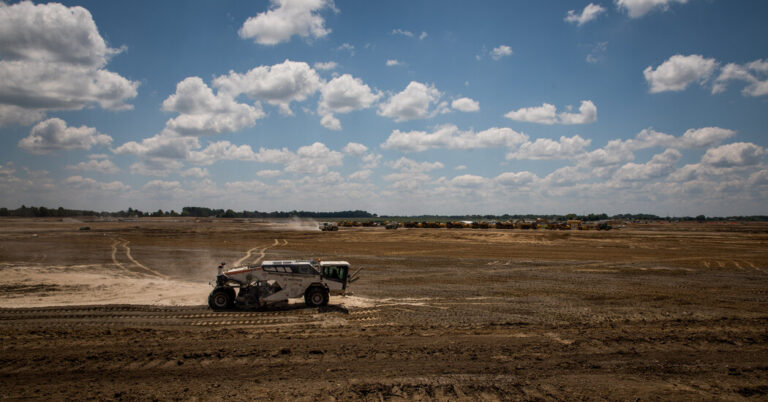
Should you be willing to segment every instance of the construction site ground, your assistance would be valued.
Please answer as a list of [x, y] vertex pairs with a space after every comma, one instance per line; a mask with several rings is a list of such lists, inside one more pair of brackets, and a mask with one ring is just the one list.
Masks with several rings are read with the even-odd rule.
[[[207, 399], [374, 400], [659, 399], [764, 399], [768, 397], [768, 225], [759, 223], [683, 223], [634, 225], [606, 232], [587, 231], [343, 228], [336, 232], [319, 232], [313, 222], [178, 218], [106, 222], [68, 219], [1, 219], [0, 232], [0, 399]], [[266, 259], [314, 258], [344, 260], [364, 269], [352, 287], [353, 295], [332, 297], [328, 307], [307, 309], [300, 299], [287, 306], [259, 311], [211, 311], [205, 304], [219, 262], [247, 264]]]

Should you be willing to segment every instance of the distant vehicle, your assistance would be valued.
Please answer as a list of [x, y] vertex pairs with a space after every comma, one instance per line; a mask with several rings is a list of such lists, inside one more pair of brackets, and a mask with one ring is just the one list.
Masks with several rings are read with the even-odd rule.
[[399, 223], [397, 222], [390, 222], [385, 225], [385, 229], [398, 229], [399, 225]]
[[338, 231], [338, 223], [334, 222], [324, 222], [319, 225], [319, 229], [322, 231]]
[[287, 303], [289, 299], [303, 297], [307, 306], [314, 307], [328, 305], [330, 295], [346, 294], [348, 284], [357, 280], [360, 269], [350, 275], [350, 264], [345, 261], [327, 261], [289, 260], [287, 261], [265, 261], [260, 265], [253, 265], [238, 267], [228, 270], [223, 270], [224, 262], [219, 267], [219, 272], [216, 278], [214, 288], [208, 298], [209, 307], [215, 310], [234, 308], [256, 308], [264, 306]]

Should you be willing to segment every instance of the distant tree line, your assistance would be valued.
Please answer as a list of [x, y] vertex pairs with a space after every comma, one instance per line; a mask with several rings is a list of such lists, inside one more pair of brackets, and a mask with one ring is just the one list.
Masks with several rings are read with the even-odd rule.
[[618, 214], [610, 216], [604, 213], [596, 214], [579, 215], [574, 213], [562, 215], [556, 214], [545, 214], [541, 215], [531, 214], [476, 215], [429, 215], [407, 216], [378, 215], [361, 210], [352, 210], [332, 212], [292, 211], [275, 211], [271, 212], [249, 211], [244, 210], [239, 212], [229, 209], [213, 209], [205, 207], [183, 207], [180, 214], [174, 210], [166, 211], [159, 209], [153, 212], [147, 212], [131, 208], [115, 212], [100, 212], [89, 210], [76, 210], [72, 209], [39, 207], [23, 205], [15, 209], [0, 207], [0, 217], [81, 217], [88, 216], [121, 218], [138, 217], [180, 217], [253, 218], [288, 218], [292, 217], [326, 219], [352, 219], [386, 221], [459, 221], [463, 220], [478, 221], [497, 221], [534, 220], [538, 218], [543, 218], [553, 221], [561, 221], [575, 219], [586, 221], [597, 221], [611, 219], [639, 221], [659, 221], [663, 220], [672, 221], [696, 221], [700, 222], [730, 220], [737, 221], [768, 221], [767, 215], [713, 217], [707, 217], [703, 215], [679, 217], [662, 217], [651, 214]]
[[289, 218], [293, 217], [308, 218], [326, 218], [330, 219], [341, 218], [366, 219], [374, 218], [378, 216], [363, 210], [330, 212], [292, 211], [276, 211], [272, 212], [244, 211], [237, 212], [230, 209], [214, 209], [203, 207], [183, 207], [180, 214], [173, 210], [169, 211], [158, 210], [153, 212], [147, 212], [131, 208], [115, 212], [100, 212], [89, 210], [74, 210], [61, 207], [54, 209], [33, 206], [29, 207], [23, 205], [16, 209], [0, 208], [0, 216], [11, 217], [76, 217], [91, 216], [125, 218], [132, 217], [177, 217], [181, 216], [190, 217], [244, 218]]
[[276, 211], [272, 212], [248, 211], [237, 212], [230, 209], [225, 210], [221, 209], [214, 209], [203, 207], [182, 207], [181, 216], [202, 217], [239, 218], [288, 218], [292, 217], [309, 218], [374, 218], [378, 216], [362, 210], [330, 212], [292, 211]]

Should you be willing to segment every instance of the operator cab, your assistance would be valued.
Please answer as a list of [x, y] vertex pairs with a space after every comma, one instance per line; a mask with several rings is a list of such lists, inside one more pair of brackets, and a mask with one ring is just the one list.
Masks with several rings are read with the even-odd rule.
[[266, 261], [261, 264], [261, 268], [264, 272], [277, 273], [299, 274], [304, 275], [319, 275], [318, 271], [313, 266], [312, 261], [304, 261], [290, 260], [288, 261]]
[[321, 261], [320, 264], [321, 273], [324, 278], [331, 281], [342, 283], [342, 289], [346, 289], [348, 275], [349, 273], [349, 263], [345, 261]]

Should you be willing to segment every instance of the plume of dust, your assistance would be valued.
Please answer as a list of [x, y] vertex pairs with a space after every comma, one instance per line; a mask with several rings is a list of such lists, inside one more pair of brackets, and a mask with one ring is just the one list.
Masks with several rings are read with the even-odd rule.
[[319, 223], [315, 219], [309, 218], [300, 218], [295, 216], [284, 222], [284, 226], [282, 229], [286, 230], [295, 231], [320, 231], [319, 227]]

